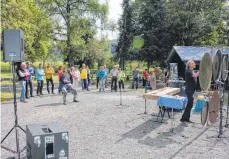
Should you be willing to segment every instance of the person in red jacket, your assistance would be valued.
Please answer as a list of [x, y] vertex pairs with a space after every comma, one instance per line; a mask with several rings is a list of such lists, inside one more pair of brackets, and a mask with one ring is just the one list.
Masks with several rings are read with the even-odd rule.
[[147, 79], [149, 75], [148, 70], [149, 69], [145, 69], [145, 71], [143, 73], [143, 86], [147, 85], [146, 84]]

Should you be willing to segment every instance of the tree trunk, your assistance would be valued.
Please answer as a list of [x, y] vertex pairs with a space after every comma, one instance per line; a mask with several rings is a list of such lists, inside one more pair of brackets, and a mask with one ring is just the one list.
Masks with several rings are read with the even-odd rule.
[[74, 63], [71, 53], [71, 40], [70, 33], [71, 35], [71, 30], [70, 26], [71, 28], [70, 16], [71, 12], [70, 5], [70, 0], [67, 0], [67, 14], [66, 18], [67, 34], [67, 54], [69, 62], [70, 67], [72, 65], [74, 65]]
[[149, 73], [150, 64], [150, 60], [147, 61], [147, 67]]

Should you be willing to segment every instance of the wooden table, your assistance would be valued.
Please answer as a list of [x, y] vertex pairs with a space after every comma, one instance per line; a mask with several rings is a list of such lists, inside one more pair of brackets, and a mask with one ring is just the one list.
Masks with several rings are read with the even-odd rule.
[[149, 100], [156, 100], [161, 96], [168, 95], [172, 95], [176, 94], [180, 92], [180, 88], [165, 87], [165, 88], [160, 89], [156, 90], [143, 94], [143, 99], [145, 99], [145, 110], [144, 114], [146, 114], [146, 102], [147, 98]]

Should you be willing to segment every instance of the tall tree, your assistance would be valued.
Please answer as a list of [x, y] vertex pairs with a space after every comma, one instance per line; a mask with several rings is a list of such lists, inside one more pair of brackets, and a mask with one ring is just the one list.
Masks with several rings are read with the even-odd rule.
[[53, 32], [51, 23], [46, 15], [46, 13], [39, 8], [36, 3], [32, 0], [22, 0], [18, 1], [14, 0], [3, 0], [2, 3], [1, 7], [2, 27], [4, 29], [20, 29], [24, 31], [25, 49], [25, 54], [26, 60], [29, 60], [33, 62], [41, 57], [47, 57], [47, 53], [50, 47], [52, 32]]
[[[166, 5], [168, 14], [167, 13], [168, 18], [168, 22], [171, 26], [171, 28], [176, 38], [176, 44], [181, 45], [189, 46], [196, 45], [201, 45], [203, 40], [210, 38], [210, 39], [215, 38], [219, 32], [217, 31], [220, 27], [222, 19], [222, 15], [224, 8], [225, 3], [221, 0], [185, 0], [187, 1], [179, 0], [168, 0]], [[208, 44], [214, 44], [216, 39], [206, 43]]]
[[[49, 10], [54, 14], [52, 15], [57, 15], [57, 17], [61, 17], [61, 22], [63, 22], [62, 29], [60, 29], [65, 31], [58, 34], [66, 35], [66, 45], [67, 55], [70, 63], [74, 62], [73, 61], [73, 58], [77, 52], [73, 53], [73, 42], [74, 41], [72, 36], [74, 31], [73, 28], [76, 27], [72, 24], [76, 24], [74, 22], [82, 18], [87, 20], [87, 21], [91, 26], [95, 24], [96, 18], [101, 18], [106, 19], [107, 14], [108, 8], [107, 9], [107, 4], [101, 4], [96, 0], [87, 0], [83, 1], [77, 0], [44, 0], [39, 2], [40, 5]], [[87, 41], [88, 36], [86, 32], [83, 39]]]

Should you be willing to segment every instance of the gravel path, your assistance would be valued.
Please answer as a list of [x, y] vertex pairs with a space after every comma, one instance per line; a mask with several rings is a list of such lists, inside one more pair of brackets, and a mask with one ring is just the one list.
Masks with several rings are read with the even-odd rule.
[[[119, 105], [120, 101], [119, 92], [100, 92], [94, 89], [89, 92], [80, 92], [79, 103], [72, 103], [72, 94], [67, 95], [68, 102], [66, 106], [61, 103], [62, 96], [58, 95], [46, 95], [29, 99], [29, 103], [18, 103], [18, 113], [19, 123], [24, 129], [27, 124], [39, 123], [58, 122], [69, 131], [70, 136], [69, 151], [69, 158], [72, 159], [158, 159], [178, 159], [182, 158], [189, 159], [229, 159], [229, 129], [227, 128], [224, 133], [228, 138], [223, 141], [208, 137], [217, 136], [218, 128], [218, 123], [210, 127], [203, 127], [200, 123], [200, 114], [192, 114], [191, 118], [195, 123], [185, 127], [180, 124], [179, 120], [182, 114], [180, 113], [175, 113], [175, 125], [174, 132], [171, 132], [171, 121], [166, 119], [164, 123], [160, 123], [156, 122], [156, 115], [158, 111], [155, 101], [147, 101], [147, 106], [148, 114], [143, 114], [144, 110], [144, 101], [142, 98], [143, 90], [135, 91], [129, 90], [123, 93], [123, 106]], [[1, 129], [2, 138], [10, 130], [14, 123], [14, 118], [13, 103], [9, 102], [1, 105]], [[3, 145], [14, 148], [15, 146], [15, 133], [12, 133]], [[21, 147], [25, 146], [25, 135], [20, 130], [20, 137]], [[13, 155], [2, 148], [2, 158], [10, 157]]]

